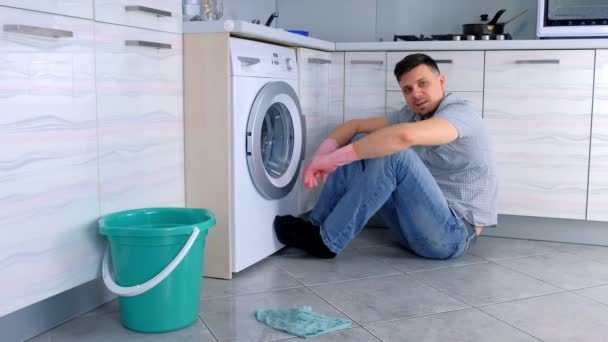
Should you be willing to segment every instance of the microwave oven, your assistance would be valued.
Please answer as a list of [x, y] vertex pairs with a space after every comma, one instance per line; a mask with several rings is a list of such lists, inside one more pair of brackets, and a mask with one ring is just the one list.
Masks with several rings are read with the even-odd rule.
[[594, 37], [608, 37], [608, 0], [538, 0], [537, 36], [541, 38]]

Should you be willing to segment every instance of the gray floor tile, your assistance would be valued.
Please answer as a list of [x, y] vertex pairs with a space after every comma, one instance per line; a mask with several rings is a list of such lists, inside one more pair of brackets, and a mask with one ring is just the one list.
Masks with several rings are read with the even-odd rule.
[[547, 282], [567, 290], [572, 290], [601, 285], [608, 284], [608, 267], [604, 264], [566, 252], [562, 253], [548, 254], [536, 256], [496, 261], [499, 264]]
[[[342, 330], [325, 334], [315, 338], [314, 339], [315, 342], [345, 342], [343, 341], [352, 342], [380, 342], [380, 340], [375, 337], [364, 329], [362, 328], [350, 328]], [[287, 341], [302, 341], [302, 339], [298, 337], [286, 340]]]
[[312, 290], [354, 320], [363, 325], [373, 323], [454, 310], [465, 308], [469, 306], [441, 292], [406, 275], [397, 275], [384, 277], [356, 280], [316, 286], [311, 287]]
[[256, 309], [282, 309], [307, 305], [311, 306], [313, 311], [332, 317], [347, 318], [308, 289], [304, 288], [297, 288], [264, 293], [206, 300], [201, 301], [201, 316], [206, 325], [220, 341], [245, 341], [249, 342], [278, 340], [292, 337], [292, 335], [278, 331], [262, 323], [258, 322], [254, 316]]
[[396, 243], [396, 240], [387, 228], [381, 227], [365, 227], [359, 234], [356, 238], [349, 243], [348, 247], [357, 248], [361, 248], [380, 245], [391, 245]]
[[608, 247], [600, 246], [595, 246], [587, 245], [575, 250], [573, 250], [572, 253], [587, 258], [606, 264], [608, 263]]
[[204, 278], [203, 282], [202, 299], [206, 299], [263, 292], [291, 288], [299, 287], [303, 286], [284, 271], [277, 267], [273, 260], [266, 260], [242, 271], [234, 275], [233, 280], [228, 280], [208, 278]]
[[39, 335], [33, 338], [26, 341], [27, 342], [51, 342], [51, 336], [50, 332], [46, 332], [44, 333]]
[[114, 300], [108, 302], [84, 314], [83, 316], [94, 315], [106, 314], [115, 313], [119, 311], [119, 308], [118, 299], [114, 299]]
[[157, 342], [181, 341], [188, 342], [209, 342], [216, 341], [208, 330], [200, 320], [198, 320], [187, 328], [171, 332], [156, 334], [140, 333], [126, 329], [121, 325], [118, 312], [113, 313], [83, 316], [70, 321], [52, 330], [51, 331], [51, 342], [102, 342], [112, 341]]
[[271, 258], [276, 256], [293, 255], [301, 255], [306, 254], [306, 252], [300, 249], [295, 248], [291, 247], [286, 247], [276, 252], [270, 256]]
[[568, 342], [573, 341], [579, 342], [588, 341], [607, 341], [608, 331], [607, 316], [608, 318], [608, 307], [604, 305], [571, 293], [562, 293], [487, 306], [480, 309], [506, 322], [519, 329], [547, 342], [558, 341]]
[[296, 279], [306, 285], [313, 285], [332, 282], [365, 278], [388, 275], [401, 274], [399, 270], [393, 268], [378, 260], [368, 257], [360, 255], [358, 251], [344, 251], [333, 259], [321, 259], [306, 255], [304, 256], [287, 256], [275, 258], [280, 267]]
[[493, 263], [484, 263], [457, 267], [409, 273], [409, 275], [422, 280], [443, 291], [471, 305], [476, 306], [508, 301], [563, 291], [551, 285]]
[[400, 342], [406, 340], [410, 341], [441, 342], [447, 341], [456, 342], [533, 342], [538, 340], [476, 309], [466, 309], [455, 311], [408, 319], [366, 326], [368, 330], [385, 342]]
[[567, 243], [558, 242], [542, 241], [538, 241], [543, 244], [561, 251], [574, 251], [582, 249], [590, 245], [579, 244]]
[[604, 286], [589, 288], [575, 291], [576, 293], [584, 296], [604, 304], [608, 305], [608, 285], [604, 285]]
[[487, 260], [474, 256], [470, 254], [466, 254], [456, 259], [444, 260], [436, 260], [424, 258], [414, 254], [399, 246], [395, 245], [391, 246], [378, 246], [363, 248], [358, 250], [361, 255], [377, 258], [388, 265], [404, 272], [408, 272], [443, 268], [471, 264], [488, 262]]
[[498, 260], [512, 258], [558, 252], [559, 250], [537, 241], [502, 238], [480, 236], [476, 244], [470, 253], [476, 256], [493, 261]]

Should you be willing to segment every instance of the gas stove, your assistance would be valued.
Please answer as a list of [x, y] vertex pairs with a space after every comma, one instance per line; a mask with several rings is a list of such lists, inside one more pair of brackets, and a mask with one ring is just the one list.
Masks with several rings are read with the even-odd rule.
[[469, 41], [480, 40], [511, 40], [512, 36], [508, 33], [503, 34], [497, 34], [478, 36], [472, 35], [450, 34], [440, 34], [427, 36], [423, 35], [394, 35], [393, 41], [454, 41], [465, 40]]

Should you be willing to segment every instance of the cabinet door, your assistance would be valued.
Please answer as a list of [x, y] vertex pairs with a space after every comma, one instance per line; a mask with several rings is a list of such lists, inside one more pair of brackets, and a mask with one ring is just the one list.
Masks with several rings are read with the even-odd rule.
[[[406, 104], [405, 100], [401, 91], [388, 91], [386, 95], [386, 113], [392, 113], [398, 111], [403, 108]], [[457, 96], [471, 102], [477, 113], [481, 116], [483, 104], [483, 92], [449, 92]]]
[[111, 23], [170, 32], [182, 33], [182, 13], [180, 0], [140, 0], [136, 1], [128, 0], [95, 0], [95, 20], [101, 22]]
[[499, 182], [499, 213], [506, 214], [576, 219], [585, 219], [587, 191], [594, 59], [594, 51], [552, 51], [487, 51], [486, 58], [484, 104], [484, 117], [496, 154]]
[[588, 220], [602, 221], [608, 221], [608, 50], [598, 50], [596, 57], [595, 82], [591, 147], [588, 206], [587, 217]]
[[344, 121], [355, 119], [366, 118], [380, 116], [385, 114], [385, 93], [386, 71], [386, 52], [347, 52], [345, 55], [345, 100]]
[[[182, 81], [182, 48], [181, 35], [106, 24], [95, 23], [96, 51], [97, 107], [99, 126], [99, 143], [100, 163], [99, 167], [101, 208], [102, 214], [127, 209], [158, 206], [184, 206], [184, 172]], [[148, 42], [140, 47], [137, 42]]]
[[0, 0], [0, 5], [33, 10], [55, 14], [65, 15], [90, 19], [93, 19], [93, 0], [37, 0], [33, 1], [15, 0]]
[[429, 56], [435, 60], [441, 72], [446, 78], [446, 90], [452, 92], [460, 91], [475, 92], [479, 92], [483, 91], [484, 51], [409, 51], [405, 52], [389, 52], [387, 55], [387, 85], [386, 83], [387, 90], [401, 90], [394, 75], [394, 69], [396, 64], [407, 55], [417, 53], [423, 53]]
[[0, 317], [12, 312], [96, 278], [101, 260], [102, 243], [97, 232], [98, 202], [97, 152], [94, 74], [93, 21], [0, 7], [0, 103], [3, 113], [0, 117], [0, 233]]
[[305, 134], [306, 138], [305, 155], [302, 168], [300, 172], [298, 184], [298, 210], [300, 214], [312, 209], [319, 197], [322, 187], [307, 189], [303, 183], [303, 169], [322, 141], [326, 138], [329, 115], [329, 70], [332, 62], [331, 53], [302, 48], [299, 48], [297, 52], [299, 76], [299, 96], [305, 121]]
[[298, 56], [299, 84], [299, 97], [302, 108], [302, 113], [305, 117], [306, 139], [305, 159], [310, 158], [326, 135], [327, 131], [327, 125], [329, 114], [329, 69], [332, 61], [331, 57], [331, 53], [299, 48], [297, 52]]

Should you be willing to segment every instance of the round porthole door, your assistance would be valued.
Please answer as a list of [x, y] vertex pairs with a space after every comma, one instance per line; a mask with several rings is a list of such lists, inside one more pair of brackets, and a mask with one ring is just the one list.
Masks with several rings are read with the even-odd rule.
[[303, 119], [300, 104], [294, 89], [282, 80], [266, 84], [257, 95], [252, 106], [248, 119], [246, 143], [247, 164], [251, 178], [258, 192], [268, 199], [279, 199], [286, 196], [294, 187], [298, 177], [300, 165], [303, 157], [304, 137]]

